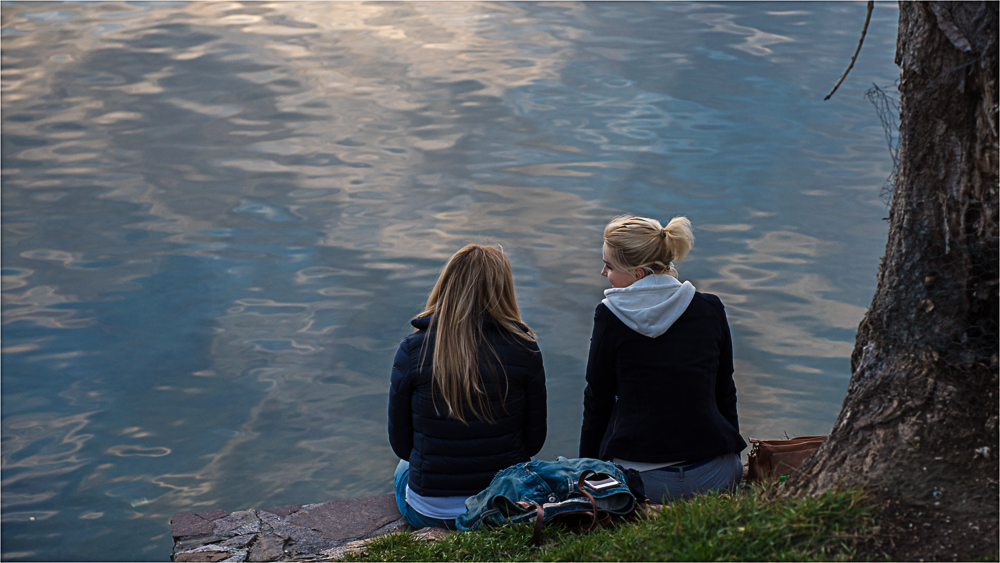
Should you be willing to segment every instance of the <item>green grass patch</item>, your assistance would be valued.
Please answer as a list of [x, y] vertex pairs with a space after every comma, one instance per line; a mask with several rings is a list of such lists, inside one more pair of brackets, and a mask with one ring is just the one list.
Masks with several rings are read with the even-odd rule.
[[751, 488], [732, 495], [711, 494], [675, 503], [650, 519], [621, 522], [611, 527], [584, 534], [576, 534], [557, 524], [547, 526], [542, 547], [528, 546], [533, 531], [528, 525], [515, 525], [473, 532], [459, 533], [435, 543], [422, 543], [408, 534], [395, 534], [372, 541], [365, 555], [351, 557], [357, 561], [679, 561], [838, 561], [855, 559], [856, 540], [867, 537], [872, 529], [873, 507], [858, 490], [830, 491], [818, 496], [801, 499], [779, 498], [759, 488]]

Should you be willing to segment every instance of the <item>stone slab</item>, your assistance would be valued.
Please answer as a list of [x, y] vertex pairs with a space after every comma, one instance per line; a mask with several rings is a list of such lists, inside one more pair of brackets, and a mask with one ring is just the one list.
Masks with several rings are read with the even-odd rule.
[[210, 563], [215, 562], [222, 561], [230, 557], [229, 552], [199, 552], [197, 553], [184, 553], [178, 554], [174, 561], [181, 562], [206, 562]]
[[213, 521], [213, 534], [217, 536], [230, 537], [240, 535], [255, 534], [261, 530], [261, 523], [257, 513], [253, 510], [233, 512], [227, 516]]
[[[215, 527], [214, 522], [215, 518], [207, 519], [190, 511], [186, 511], [175, 514], [171, 520], [171, 533], [174, 538], [178, 538], [200, 536], [211, 534]], [[225, 511], [220, 510], [211, 512], [218, 512], [225, 516]]]
[[352, 542], [410, 528], [399, 513], [393, 493], [379, 496], [330, 501], [308, 505], [290, 505], [268, 509], [230, 512], [222, 510], [177, 513], [171, 520], [171, 529], [174, 540], [172, 561], [260, 561], [293, 560], [301, 561], [328, 560], [331, 554]]
[[194, 513], [198, 516], [204, 519], [209, 521], [218, 519], [226, 516], [229, 514], [225, 510], [217, 509], [212, 510]]
[[265, 511], [259, 511], [262, 524], [261, 529], [266, 531], [266, 535], [278, 536], [285, 540], [284, 547], [287, 553], [295, 556], [319, 553], [343, 543], [323, 537], [319, 531], [307, 527], [295, 525], [280, 517]]
[[262, 510], [276, 515], [282, 517], [287, 516], [293, 513], [297, 512], [302, 509], [302, 505], [297, 504], [283, 506], [271, 508], [266, 508]]
[[221, 548], [232, 549], [238, 549], [247, 548], [250, 543], [254, 540], [256, 536], [252, 534], [245, 535], [238, 535], [220, 543], [219, 545]]
[[188, 551], [205, 545], [217, 543], [229, 539], [224, 537], [210, 536], [197, 536], [195, 537], [182, 539], [174, 538], [174, 543], [173, 552], [179, 552]]
[[262, 535], [258, 540], [253, 543], [248, 556], [248, 560], [254, 562], [261, 562], [276, 561], [284, 557], [285, 553], [285, 545], [287, 540], [279, 536], [271, 535]]
[[300, 512], [287, 517], [287, 521], [292, 524], [317, 530], [323, 537], [334, 540], [345, 540], [366, 537], [378, 529], [401, 518], [394, 495], [390, 494], [354, 499], [335, 500], [315, 505], [308, 505]]

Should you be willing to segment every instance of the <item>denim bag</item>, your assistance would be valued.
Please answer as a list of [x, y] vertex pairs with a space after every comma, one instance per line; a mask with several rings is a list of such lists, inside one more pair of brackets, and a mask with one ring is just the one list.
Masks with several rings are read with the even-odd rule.
[[612, 463], [590, 458], [568, 459], [560, 456], [554, 461], [531, 461], [518, 464], [498, 472], [487, 489], [466, 500], [466, 512], [455, 520], [458, 530], [474, 530], [486, 525], [502, 525], [506, 523], [535, 522], [536, 528], [534, 542], [539, 544], [542, 524], [557, 518], [580, 522], [585, 530], [608, 522], [611, 515], [629, 516], [635, 509], [637, 502], [629, 488], [626, 475], [620, 467]]

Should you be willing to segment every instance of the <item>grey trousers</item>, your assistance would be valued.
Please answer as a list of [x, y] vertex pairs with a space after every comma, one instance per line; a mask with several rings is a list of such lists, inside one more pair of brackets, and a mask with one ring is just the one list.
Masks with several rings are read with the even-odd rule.
[[742, 476], [742, 463], [738, 454], [731, 453], [719, 456], [710, 460], [705, 460], [688, 465], [667, 467], [648, 471], [640, 472], [646, 494], [650, 501], [656, 503], [666, 500], [686, 498], [713, 490], [721, 492], [729, 492], [736, 489]]

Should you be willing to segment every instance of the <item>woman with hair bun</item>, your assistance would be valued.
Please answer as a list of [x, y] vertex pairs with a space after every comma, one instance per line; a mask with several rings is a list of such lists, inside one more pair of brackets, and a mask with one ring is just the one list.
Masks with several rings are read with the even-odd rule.
[[716, 295], [697, 292], [691, 282], [679, 282], [673, 263], [684, 258], [694, 243], [690, 220], [677, 216], [664, 227], [654, 219], [622, 215], [612, 220], [604, 230], [602, 274], [612, 285], [596, 310], [587, 368], [579, 456], [608, 460], [640, 472], [647, 496], [653, 500], [687, 497], [712, 490], [725, 491], [734, 489], [743, 474], [739, 454], [747, 445], [739, 433], [731, 337], [723, 305]]
[[427, 300], [425, 309], [410, 322], [417, 330], [402, 341], [393, 361], [388, 410], [388, 430], [391, 447], [400, 460], [394, 475], [396, 500], [401, 513], [414, 528], [439, 527], [455, 529], [455, 518], [466, 511], [465, 499], [487, 488], [497, 471], [528, 460], [539, 452], [546, 438], [546, 390], [542, 358], [532, 331], [522, 323], [516, 301], [510, 262], [499, 248], [469, 244], [454, 254], [445, 266]]

